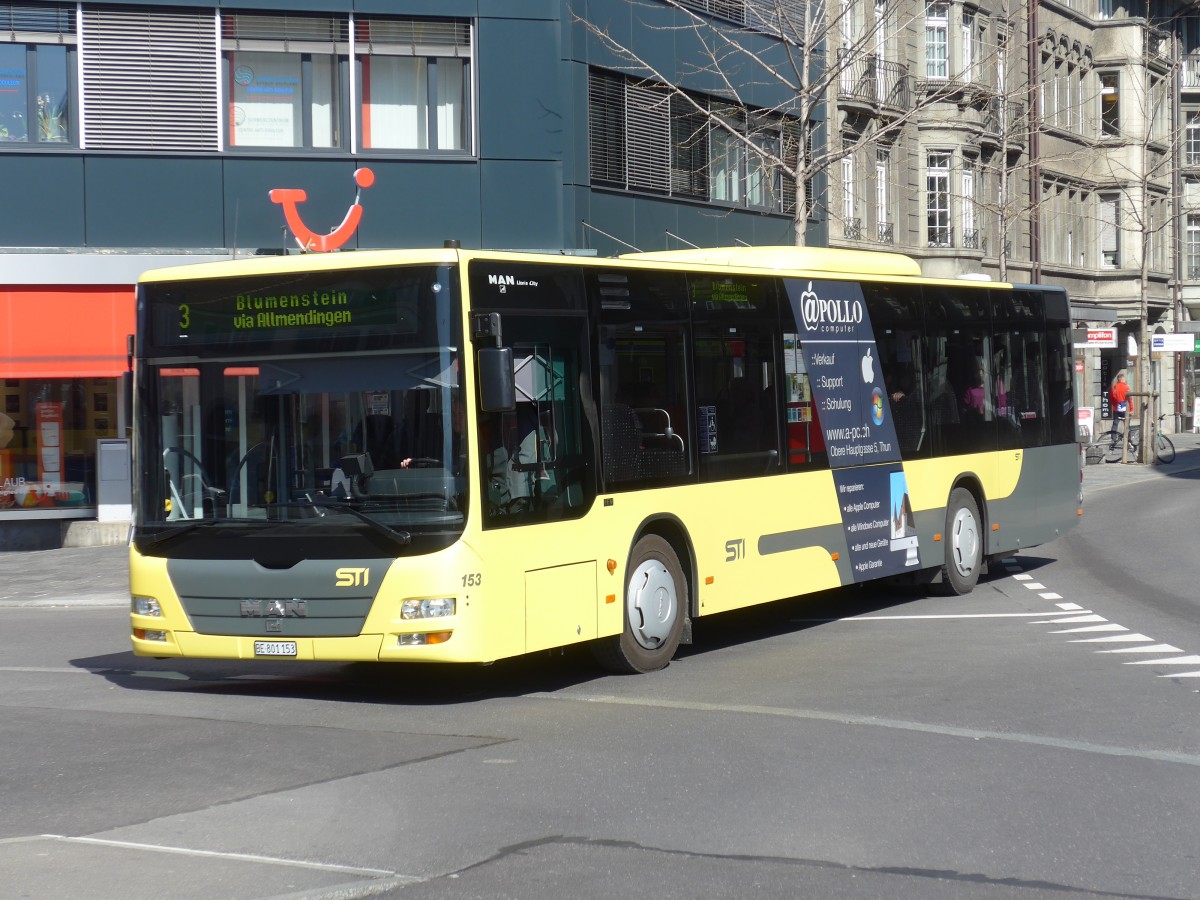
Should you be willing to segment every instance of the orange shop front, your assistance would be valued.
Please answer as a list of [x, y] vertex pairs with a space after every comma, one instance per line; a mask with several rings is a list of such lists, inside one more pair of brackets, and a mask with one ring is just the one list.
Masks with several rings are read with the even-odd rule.
[[135, 291], [131, 285], [109, 286], [72, 285], [60, 286], [0, 286], [0, 519], [94, 518], [96, 514], [96, 449], [99, 438], [128, 438], [128, 371], [127, 338], [135, 329]]

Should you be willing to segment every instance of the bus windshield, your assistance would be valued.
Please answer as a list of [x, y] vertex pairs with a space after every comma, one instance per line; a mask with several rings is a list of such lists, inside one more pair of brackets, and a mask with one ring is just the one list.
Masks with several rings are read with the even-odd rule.
[[[405, 309], [404, 327], [354, 330], [319, 325], [319, 335], [271, 326], [258, 336], [232, 331], [224, 338], [212, 322], [187, 345], [187, 358], [165, 345], [156, 360], [152, 345], [138, 377], [139, 425], [139, 489], [137, 546], [143, 553], [181, 552], [181, 545], [204, 544], [208, 554], [226, 555], [211, 544], [232, 538], [313, 538], [303, 555], [321, 555], [322, 535], [359, 534], [391, 556], [443, 546], [462, 533], [468, 499], [466, 418], [460, 391], [459, 305], [454, 290], [428, 288], [446, 282], [424, 274], [415, 277]], [[148, 305], [197, 307], [202, 299], [173, 285], [158, 291], [148, 288]], [[372, 301], [394, 303], [399, 285], [360, 301], [356, 313]], [[176, 332], [163, 330], [162, 344], [180, 343]]]

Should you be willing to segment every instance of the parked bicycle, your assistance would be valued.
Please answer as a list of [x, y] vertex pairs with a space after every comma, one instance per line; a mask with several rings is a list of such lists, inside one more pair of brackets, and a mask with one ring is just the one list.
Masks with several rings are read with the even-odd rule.
[[[1163, 433], [1162, 423], [1166, 416], [1165, 412], [1158, 418], [1158, 426], [1155, 430], [1155, 458], [1159, 463], [1166, 464], [1173, 462], [1176, 456], [1176, 451], [1173, 443], [1167, 435]], [[1122, 440], [1124, 433], [1118, 430], [1115, 436], [1110, 433], [1097, 442], [1102, 447], [1105, 461], [1110, 463], [1120, 461], [1122, 454]], [[1128, 431], [1128, 459], [1136, 459], [1141, 442], [1141, 425], [1132, 425]]]

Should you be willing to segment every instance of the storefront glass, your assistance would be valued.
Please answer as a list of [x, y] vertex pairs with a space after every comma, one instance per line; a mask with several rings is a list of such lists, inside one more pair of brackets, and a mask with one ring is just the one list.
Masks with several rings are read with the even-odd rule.
[[83, 515], [94, 515], [96, 499], [95, 455], [97, 439], [120, 437], [118, 419], [120, 378], [85, 378], [81, 379], [6, 379], [2, 381], [0, 407], [0, 510], [57, 510], [69, 516], [74, 510]]

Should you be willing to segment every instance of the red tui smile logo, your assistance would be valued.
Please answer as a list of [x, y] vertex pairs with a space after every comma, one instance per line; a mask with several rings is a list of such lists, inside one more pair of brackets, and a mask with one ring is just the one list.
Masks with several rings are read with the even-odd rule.
[[359, 202], [361, 191], [373, 185], [375, 176], [372, 170], [364, 167], [354, 171], [354, 179], [358, 188], [354, 201], [341, 223], [328, 234], [318, 235], [306, 226], [302, 221], [298, 206], [308, 198], [304, 189], [274, 189], [269, 192], [271, 202], [281, 205], [288, 225], [301, 249], [305, 251], [328, 252], [342, 247], [358, 227], [362, 216], [362, 207]]

